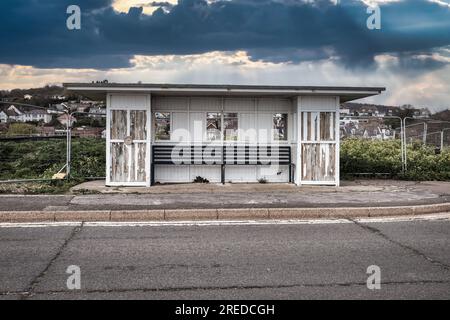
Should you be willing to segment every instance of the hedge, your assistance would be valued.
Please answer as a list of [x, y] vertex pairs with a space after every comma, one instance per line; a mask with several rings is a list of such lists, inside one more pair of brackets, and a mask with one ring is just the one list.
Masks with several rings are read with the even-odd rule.
[[407, 159], [408, 169], [405, 174], [402, 171], [401, 156], [401, 142], [396, 140], [381, 141], [377, 140], [351, 139], [341, 140], [340, 155], [340, 169], [342, 177], [348, 177], [356, 174], [365, 173], [379, 173], [388, 174], [392, 177], [396, 178], [412, 180], [450, 180], [450, 148], [445, 148], [437, 155], [434, 146], [425, 146], [419, 143], [415, 143], [407, 146]]
[[[402, 173], [400, 142], [396, 140], [385, 141], [356, 139], [341, 140], [340, 155], [340, 171], [343, 178], [349, 177], [359, 173], [384, 173], [396, 178], [415, 180], [450, 180], [450, 148], [445, 149], [439, 154], [435, 154], [434, 147], [428, 147], [418, 144], [408, 145], [408, 169], [407, 173]], [[0, 142], [0, 180], [15, 179], [50, 178], [65, 164], [66, 150], [66, 141], [54, 139], [43, 141]], [[72, 177], [78, 179], [89, 177], [105, 177], [105, 164], [106, 144], [104, 139], [86, 138], [74, 138], [72, 142]]]

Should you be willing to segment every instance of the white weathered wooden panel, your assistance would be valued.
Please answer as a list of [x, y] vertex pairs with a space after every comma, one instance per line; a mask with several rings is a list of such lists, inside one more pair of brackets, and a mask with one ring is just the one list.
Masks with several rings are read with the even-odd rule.
[[145, 110], [130, 110], [130, 135], [133, 140], [144, 140], [144, 142], [147, 138], [147, 111]]
[[191, 165], [190, 167], [189, 165], [190, 173], [190, 179], [191, 183], [197, 176], [208, 179], [210, 183], [220, 183], [221, 181], [221, 166], [217, 165], [213, 166], [214, 165], [208, 166], [210, 165], [198, 165], [200, 166]]
[[146, 95], [137, 95], [139, 94], [133, 95], [132, 95], [111, 94], [110, 105], [110, 109], [147, 109], [147, 100], [148, 96]]
[[275, 166], [277, 165], [269, 166], [258, 166], [257, 175], [257, 179], [263, 178], [267, 180], [267, 182], [274, 183], [285, 183], [289, 182], [289, 167], [285, 165], [281, 166]]
[[185, 183], [190, 182], [189, 166], [185, 165], [173, 166], [175, 165], [155, 165], [155, 177], [154, 179], [155, 183]]
[[295, 141], [296, 139], [296, 114], [288, 114], [288, 122], [287, 126], [288, 138], [289, 141]]
[[239, 128], [239, 138], [238, 136], [239, 141], [257, 142], [257, 138], [256, 123], [256, 118], [254, 113], [239, 113], [239, 118], [238, 122]]
[[302, 112], [301, 115], [302, 131], [302, 135], [301, 137], [303, 141], [335, 141], [336, 112]]
[[190, 99], [190, 110], [193, 111], [221, 111], [222, 109], [222, 103], [221, 98], [207, 97], [195, 97]]
[[324, 97], [302, 96], [301, 99], [301, 110], [304, 111], [335, 111], [336, 109], [336, 98], [334, 97]]
[[187, 111], [188, 109], [188, 98], [180, 97], [154, 97], [152, 100], [152, 110], [155, 111], [176, 111], [174, 110]]
[[257, 182], [257, 166], [247, 165], [241, 165], [243, 166], [237, 165], [229, 165], [225, 167], [225, 182]]
[[118, 140], [116, 139], [122, 140], [127, 136], [128, 132], [127, 127], [128, 129], [128, 121], [127, 110], [111, 110], [110, 113], [110, 135], [111, 139]]
[[190, 139], [189, 126], [189, 122], [188, 113], [186, 112], [173, 112], [172, 115], [171, 140], [176, 141], [189, 141]]
[[259, 113], [257, 117], [258, 137], [258, 141], [261, 143], [267, 143], [271, 142], [272, 138], [273, 120], [273, 114], [265, 113]]
[[191, 141], [203, 141], [207, 138], [205, 137], [206, 127], [206, 114], [203, 112], [191, 112], [190, 115], [189, 123], [189, 127], [190, 137]]
[[336, 177], [336, 163], [335, 159], [336, 155], [336, 148], [335, 144], [329, 143], [309, 143], [302, 145], [302, 182], [308, 182], [335, 181]]
[[255, 99], [247, 98], [226, 98], [228, 99], [224, 99], [224, 112], [254, 112], [255, 110]]
[[220, 183], [221, 179], [221, 167], [217, 165], [216, 166], [202, 165], [155, 165], [155, 183], [187, 183], [192, 182], [198, 176], [208, 179], [212, 183]]
[[257, 100], [257, 106], [258, 112], [267, 112], [290, 113], [292, 106], [292, 101], [288, 99], [265, 98], [262, 98]]

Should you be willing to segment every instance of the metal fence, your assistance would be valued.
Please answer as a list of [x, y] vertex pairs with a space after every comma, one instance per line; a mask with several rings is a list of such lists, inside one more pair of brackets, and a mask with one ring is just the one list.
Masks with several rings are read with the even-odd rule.
[[[418, 119], [410, 117], [401, 118], [394, 116], [377, 117], [363, 116], [343, 116], [341, 119], [341, 139], [354, 138], [376, 140], [400, 140], [400, 147], [402, 167], [403, 172], [408, 171], [408, 159], [411, 147], [415, 144], [421, 144], [428, 147], [434, 148], [434, 153], [439, 153], [444, 149], [450, 147], [450, 122], [430, 119]], [[352, 130], [342, 130], [347, 127], [352, 127]], [[392, 128], [393, 120], [396, 128]], [[390, 125], [386, 125], [389, 121]], [[349, 126], [348, 123], [353, 123]]]
[[[104, 137], [86, 137], [68, 121], [66, 128], [58, 131], [57, 135], [49, 136], [32, 133], [28, 135], [18, 134], [0, 134], [0, 183], [47, 181], [67, 179], [103, 179], [106, 171], [105, 166], [106, 142]], [[341, 121], [341, 139], [354, 138], [383, 141], [390, 140], [398, 141], [398, 155], [401, 159], [401, 172], [408, 171], [409, 148], [415, 144], [422, 144], [429, 147], [433, 147], [438, 152], [443, 149], [450, 147], [450, 122], [394, 117], [386, 117], [342, 116]], [[357, 175], [384, 174], [376, 171], [368, 172], [353, 172]], [[77, 112], [67, 113], [69, 118]], [[105, 130], [104, 127], [97, 130]], [[393, 129], [392, 125], [398, 128]]]

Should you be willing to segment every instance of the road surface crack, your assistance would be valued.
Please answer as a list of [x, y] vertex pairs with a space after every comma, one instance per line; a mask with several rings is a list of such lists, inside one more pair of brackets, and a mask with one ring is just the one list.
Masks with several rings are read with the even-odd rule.
[[58, 258], [62, 253], [64, 249], [68, 246], [69, 242], [74, 238], [76, 234], [80, 232], [83, 227], [84, 223], [85, 222], [81, 222], [81, 224], [74, 227], [71, 232], [69, 236], [65, 239], [63, 243], [58, 249], [56, 253], [50, 260], [45, 267], [30, 283], [28, 287], [25, 291], [20, 294], [23, 300], [33, 295], [35, 290], [37, 286], [53, 264]]
[[[343, 287], [361, 286], [366, 287], [367, 283], [365, 282], [350, 282], [346, 283], [314, 283], [275, 285], [250, 285], [210, 286], [188, 287], [172, 287], [150, 288], [123, 288], [101, 289], [66, 290], [50, 290], [34, 291], [33, 294], [46, 294], [50, 295], [63, 294], [74, 294], [85, 293], [89, 294], [98, 293], [102, 294], [113, 293], [152, 292], [169, 292], [192, 291], [225, 290], [243, 290], [274, 289], [297, 288], [320, 288]], [[438, 284], [449, 284], [450, 281], [440, 280], [414, 280], [412, 281], [388, 281], [383, 283], [383, 285], [415, 285]], [[24, 295], [29, 292], [11, 291], [9, 292], [0, 292], [0, 296]]]
[[383, 238], [389, 242], [394, 244], [412, 253], [417, 256], [422, 258], [429, 262], [438, 266], [446, 270], [446, 271], [450, 271], [450, 266], [438, 260], [432, 258], [428, 256], [424, 253], [417, 249], [411, 246], [402, 243], [389, 237], [380, 230], [376, 228], [349, 218], [348, 220], [352, 221], [355, 224], [363, 229]]

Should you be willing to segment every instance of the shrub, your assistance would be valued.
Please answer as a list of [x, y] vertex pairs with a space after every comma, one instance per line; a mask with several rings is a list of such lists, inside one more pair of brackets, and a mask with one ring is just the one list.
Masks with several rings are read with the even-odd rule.
[[263, 178], [259, 178], [258, 181], [260, 184], [266, 184], [267, 183], [267, 179], [262, 177]]
[[351, 176], [357, 173], [386, 173], [393, 177], [397, 178], [413, 180], [450, 180], [450, 149], [443, 149], [440, 154], [435, 154], [435, 150], [434, 146], [424, 146], [418, 142], [407, 146], [407, 164], [408, 170], [404, 173], [402, 172], [401, 153], [401, 143], [397, 140], [380, 141], [378, 140], [346, 139], [341, 142], [340, 153], [340, 164], [341, 176], [346, 177]]
[[200, 176], [198, 176], [192, 181], [195, 183], [209, 183], [209, 180]]

